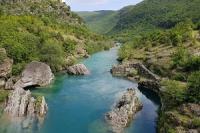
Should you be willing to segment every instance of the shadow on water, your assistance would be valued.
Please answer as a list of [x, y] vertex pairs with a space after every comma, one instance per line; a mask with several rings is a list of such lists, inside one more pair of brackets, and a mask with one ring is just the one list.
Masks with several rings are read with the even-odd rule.
[[150, 100], [155, 104], [157, 105], [161, 105], [161, 103], [160, 100], [161, 102], [159, 95], [155, 92], [147, 88], [138, 87], [138, 90]]

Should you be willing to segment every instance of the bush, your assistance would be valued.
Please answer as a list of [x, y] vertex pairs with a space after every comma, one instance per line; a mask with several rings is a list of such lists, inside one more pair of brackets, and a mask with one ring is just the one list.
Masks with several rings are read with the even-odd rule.
[[0, 103], [6, 101], [4, 100], [8, 97], [9, 91], [3, 90], [2, 91], [0, 87]]
[[167, 109], [169, 109], [181, 104], [182, 103], [185, 101], [186, 92], [187, 88], [186, 84], [178, 81], [172, 80], [165, 80], [161, 82], [161, 85], [165, 87], [165, 91], [163, 92], [163, 96], [164, 104], [165, 104]]
[[8, 55], [4, 54], [6, 53], [0, 52], [0, 63], [2, 63], [6, 57]]
[[62, 45], [57, 44], [53, 41], [51, 40], [46, 41], [45, 43], [41, 49], [41, 61], [45, 62], [50, 65], [53, 71], [55, 72], [61, 69], [64, 64], [64, 59], [65, 57], [64, 52], [62, 46]]
[[189, 101], [192, 102], [196, 103], [200, 103], [200, 71], [196, 72], [195, 72], [190, 75], [188, 79], [188, 89], [187, 96]]

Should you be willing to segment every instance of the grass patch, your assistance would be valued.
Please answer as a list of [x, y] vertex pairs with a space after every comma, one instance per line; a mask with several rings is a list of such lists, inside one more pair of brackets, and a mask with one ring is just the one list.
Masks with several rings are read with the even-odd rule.
[[186, 94], [187, 88], [187, 84], [184, 83], [179, 81], [171, 80], [163, 80], [161, 83], [162, 86], [164, 86], [164, 91], [162, 93], [165, 106], [166, 104], [166, 109], [169, 109], [181, 104], [182, 103], [185, 101]]
[[4, 90], [0, 89], [0, 103], [4, 102], [7, 97], [8, 97], [9, 93], [9, 91]]

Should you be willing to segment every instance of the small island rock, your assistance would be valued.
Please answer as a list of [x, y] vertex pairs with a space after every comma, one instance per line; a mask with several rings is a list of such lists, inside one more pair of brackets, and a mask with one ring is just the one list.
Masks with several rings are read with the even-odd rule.
[[71, 66], [68, 68], [67, 67], [67, 71], [69, 74], [76, 75], [86, 75], [90, 74], [89, 70], [87, 68], [84, 64], [78, 64]]
[[141, 103], [140, 103], [138, 98], [136, 97], [136, 93], [134, 89], [128, 89], [123, 95], [119, 101], [116, 104], [112, 110], [113, 111], [108, 112], [105, 116], [105, 118], [109, 125], [111, 126], [112, 132], [117, 133], [122, 133], [124, 128], [128, 125], [133, 118], [134, 116], [142, 107]]

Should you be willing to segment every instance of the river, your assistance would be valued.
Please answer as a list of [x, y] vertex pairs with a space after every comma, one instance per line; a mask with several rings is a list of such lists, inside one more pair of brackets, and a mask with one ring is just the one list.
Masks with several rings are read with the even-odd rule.
[[110, 74], [110, 70], [113, 64], [117, 64], [117, 52], [118, 48], [112, 48], [111, 50], [107, 51], [100, 52], [93, 55], [89, 58], [82, 61], [88, 68], [91, 72], [91, 74], [87, 76], [73, 76], [58, 74], [55, 81], [51, 86], [32, 90], [34, 95], [43, 95], [46, 97], [49, 109], [48, 113], [40, 129], [34, 129], [33, 132], [40, 133], [108, 133], [108, 128], [104, 120], [104, 114], [109, 111], [114, 103], [124, 91], [128, 88], [136, 88], [138, 96], [143, 104], [143, 109], [139, 112], [138, 112], [134, 121], [125, 130], [126, 133], [156, 133], [156, 121], [158, 116], [157, 111], [159, 107], [159, 100], [157, 96], [153, 93], [146, 90], [141, 91], [137, 89], [137, 83], [132, 82], [122, 78], [118, 78], [114, 77]]

